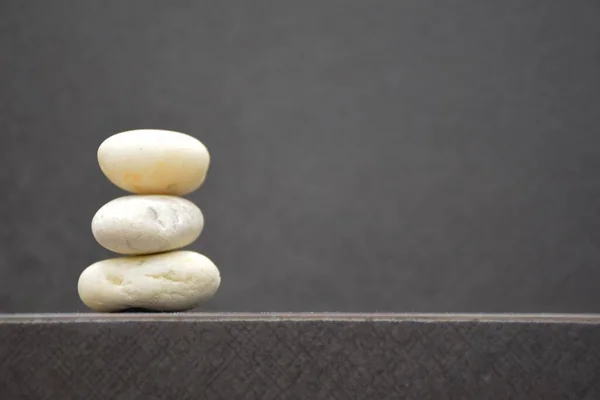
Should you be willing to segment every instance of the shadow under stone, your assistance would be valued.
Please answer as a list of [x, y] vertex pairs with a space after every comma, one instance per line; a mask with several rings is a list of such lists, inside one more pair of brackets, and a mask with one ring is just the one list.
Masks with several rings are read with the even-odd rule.
[[153, 314], [160, 313], [165, 313], [165, 314], [169, 313], [173, 313], [175, 312], [166, 311], [162, 311], [149, 309], [139, 308], [131, 308], [116, 312], [116, 313], [120, 314], [133, 313], [155, 313]]

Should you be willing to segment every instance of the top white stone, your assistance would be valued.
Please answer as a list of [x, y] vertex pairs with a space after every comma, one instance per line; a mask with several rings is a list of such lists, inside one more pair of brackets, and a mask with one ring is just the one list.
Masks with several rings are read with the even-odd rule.
[[180, 196], [188, 194], [199, 188], [203, 183], [209, 168], [210, 160], [209, 152], [202, 142], [192, 136], [174, 131], [141, 129], [123, 132], [114, 135], [106, 139], [99, 147], [97, 155], [99, 164], [102, 171], [109, 180], [118, 187], [128, 192], [136, 194], [160, 194]]

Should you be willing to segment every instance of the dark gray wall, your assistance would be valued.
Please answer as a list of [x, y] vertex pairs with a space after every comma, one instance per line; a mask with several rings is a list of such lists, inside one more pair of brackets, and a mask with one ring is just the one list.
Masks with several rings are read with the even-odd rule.
[[102, 204], [124, 193], [111, 186], [97, 167], [96, 148], [110, 134], [134, 128], [165, 128], [191, 133], [208, 145], [213, 161], [207, 185], [189, 197], [203, 209], [207, 224], [199, 242], [191, 247], [211, 257], [222, 270], [223, 286], [206, 310], [249, 311], [453, 311], [600, 312], [600, 1], [358, 1], [27, 1], [0, 2], [0, 312], [45, 312], [85, 310], [76, 293], [78, 274], [88, 265], [111, 254], [97, 246], [90, 232], [91, 217]]

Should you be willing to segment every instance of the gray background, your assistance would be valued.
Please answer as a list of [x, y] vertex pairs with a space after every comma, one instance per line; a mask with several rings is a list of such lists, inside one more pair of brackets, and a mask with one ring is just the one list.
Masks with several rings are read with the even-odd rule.
[[200, 138], [212, 153], [212, 166], [207, 183], [190, 197], [206, 214], [205, 232], [192, 248], [207, 254], [222, 269], [222, 288], [205, 310], [248, 311], [375, 311], [600, 312], [600, 180], [600, 142], [598, 123], [600, 112], [600, 2], [594, 1], [271, 1], [26, 1], [0, 2], [0, 312], [84, 311], [75, 291], [79, 274], [87, 265], [111, 255], [94, 242], [90, 229], [91, 217], [102, 204], [125, 193], [111, 186], [98, 169], [95, 149], [110, 134], [139, 127], [180, 130]]

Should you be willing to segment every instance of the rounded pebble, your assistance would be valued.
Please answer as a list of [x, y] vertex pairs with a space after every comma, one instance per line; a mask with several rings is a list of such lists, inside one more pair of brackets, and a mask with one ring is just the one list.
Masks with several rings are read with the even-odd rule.
[[190, 251], [177, 251], [161, 254], [117, 258], [100, 261], [91, 265], [82, 272], [78, 282], [79, 295], [84, 304], [92, 310], [100, 312], [116, 312], [131, 309], [142, 309], [156, 311], [185, 311], [195, 308], [210, 299], [217, 291], [220, 285], [220, 274], [218, 269], [210, 259], [198, 253]]
[[190, 201], [180, 197], [161, 195], [129, 195], [112, 200], [100, 208], [92, 219], [92, 233], [99, 244], [105, 248], [116, 253], [126, 255], [141, 255], [168, 251], [184, 247], [194, 242], [200, 235], [204, 226], [204, 218], [200, 209]]
[[118, 187], [131, 193], [140, 194], [164, 194], [181, 196], [193, 192], [203, 184], [210, 164], [210, 157], [207, 148], [197, 139], [186, 134], [172, 131], [143, 129], [128, 131], [116, 134], [106, 139], [99, 147], [97, 154], [98, 162], [102, 171], [109, 180]]

